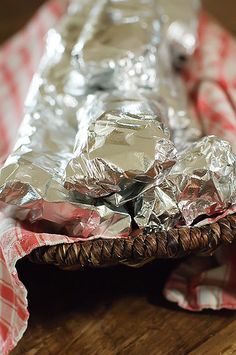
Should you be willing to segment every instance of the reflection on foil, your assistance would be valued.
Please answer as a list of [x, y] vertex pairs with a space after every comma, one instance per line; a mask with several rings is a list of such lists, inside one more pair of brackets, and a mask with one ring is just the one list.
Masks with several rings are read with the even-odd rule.
[[233, 201], [235, 204], [236, 180], [236, 157], [233, 153], [230, 144], [214, 136], [208, 136], [193, 144], [185, 151], [179, 154], [177, 163], [172, 169], [168, 177], [169, 181], [176, 185], [176, 198], [178, 206], [185, 221], [188, 225], [194, 222], [197, 217], [204, 215], [210, 216], [218, 213], [222, 213]]
[[144, 94], [136, 94], [132, 92], [115, 92], [111, 93], [97, 93], [88, 99], [83, 108], [78, 114], [79, 127], [74, 152], [75, 156], [68, 165], [66, 171], [66, 187], [92, 197], [103, 197], [115, 192], [124, 192], [138, 182], [145, 184], [163, 180], [169, 169], [175, 162], [176, 149], [170, 139], [168, 130], [163, 128], [160, 104], [156, 101], [146, 98]]
[[71, 50], [86, 21], [94, 1], [81, 1], [75, 12], [75, 7], [62, 22], [60, 31], [50, 30], [48, 36], [46, 53], [43, 59], [38, 73], [34, 77], [26, 104], [27, 108], [27, 113], [23, 121], [15, 147], [13, 152], [6, 162], [0, 174], [0, 191], [1, 207], [13, 206], [7, 211], [20, 219], [27, 219], [33, 222], [37, 220], [44, 219], [51, 221], [66, 229], [69, 234], [81, 237], [97, 237], [125, 236], [129, 234], [131, 219], [125, 208], [116, 208], [94, 200], [75, 200], [63, 186], [62, 178], [67, 164], [72, 157], [77, 128], [76, 111], [84, 103], [86, 88], [83, 88], [83, 82], [77, 83], [78, 76], [73, 80], [73, 69], [70, 65]]
[[200, 5], [199, 0], [158, 0], [159, 7], [162, 14], [163, 26], [163, 30], [169, 44], [172, 57], [172, 61], [176, 67], [181, 67], [186, 59], [192, 55], [196, 46], [197, 42], [197, 36], [198, 18], [197, 14], [199, 13]]
[[133, 0], [129, 1], [104, 0], [96, 2], [96, 6], [91, 10], [90, 17], [73, 50], [72, 55], [75, 68], [84, 76], [86, 84], [91, 87], [96, 87], [106, 89], [115, 88], [128, 90], [137, 87], [153, 87], [157, 79], [158, 60], [157, 53], [160, 40], [161, 22], [161, 17], [158, 13], [158, 7], [156, 0]]
[[194, 224], [197, 219], [215, 215], [223, 213], [228, 207], [235, 203], [236, 183], [236, 157], [233, 153], [230, 144], [214, 136], [208, 136], [193, 144], [177, 156], [177, 161], [162, 184], [151, 187], [141, 194], [138, 199], [134, 202], [135, 218], [136, 223], [140, 226], [158, 226], [165, 229], [185, 224], [190, 225]]

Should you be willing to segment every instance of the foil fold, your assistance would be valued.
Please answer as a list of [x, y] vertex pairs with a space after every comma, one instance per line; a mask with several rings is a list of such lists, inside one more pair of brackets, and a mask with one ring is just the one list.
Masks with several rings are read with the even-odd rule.
[[38, 73], [34, 76], [26, 103], [26, 114], [23, 120], [15, 147], [0, 172], [0, 205], [9, 214], [21, 220], [28, 220], [33, 223], [39, 220], [51, 221], [54, 229], [61, 231], [65, 230], [67, 234], [83, 238], [126, 236], [130, 233], [131, 218], [125, 208], [117, 208], [103, 202], [91, 199], [74, 198], [63, 186], [63, 176], [67, 163], [73, 156], [73, 150], [77, 127], [76, 112], [83, 103], [86, 97], [82, 81], [79, 88], [74, 76], [73, 69], [70, 64], [71, 49], [85, 23], [94, 1], [82, 1], [68, 11], [70, 12], [61, 23], [59, 31], [53, 29], [49, 31], [45, 56], [42, 60]]
[[192, 144], [184, 151], [177, 155], [177, 162], [170, 170], [168, 175], [163, 183], [152, 186], [139, 196], [134, 203], [135, 220], [139, 227], [153, 227], [161, 229], [167, 229], [181, 226], [182, 225], [193, 225], [209, 217], [216, 217], [223, 213], [231, 206], [235, 204], [236, 182], [236, 158], [229, 143], [214, 136], [207, 136]]
[[157, 52], [161, 34], [161, 17], [158, 11], [158, 3], [154, 0], [134, 0], [128, 1], [118, 0], [99, 0], [90, 13], [90, 18], [77, 42], [72, 52], [72, 61], [76, 69], [84, 78], [86, 85], [102, 89], [113, 89], [126, 90], [133, 89], [137, 87], [153, 87], [157, 78], [158, 59]]
[[113, 193], [130, 190], [135, 183], [146, 184], [163, 180], [168, 171], [176, 161], [176, 149], [171, 141], [168, 129], [163, 127], [162, 111], [161, 104], [156, 100], [152, 100], [140, 93], [128, 92], [123, 93], [119, 92], [105, 93], [101, 92], [89, 97], [83, 108], [78, 113], [79, 126], [74, 151], [74, 157], [67, 166], [65, 187], [69, 189], [91, 197], [103, 197]]

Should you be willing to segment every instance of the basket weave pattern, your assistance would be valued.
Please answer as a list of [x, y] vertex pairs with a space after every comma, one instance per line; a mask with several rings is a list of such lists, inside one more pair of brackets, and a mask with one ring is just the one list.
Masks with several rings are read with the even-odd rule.
[[147, 234], [141, 234], [135, 237], [123, 238], [88, 240], [90, 241], [77, 242], [70, 244], [63, 244], [38, 248], [33, 251], [29, 256], [31, 261], [36, 262], [56, 265], [62, 268], [79, 268], [91, 266], [94, 267], [113, 265], [121, 263], [131, 263], [141, 264], [145, 261], [149, 261], [159, 258], [177, 258], [192, 254], [212, 254], [217, 247], [222, 244], [232, 243], [236, 234], [236, 214], [221, 219], [214, 223], [205, 226], [188, 228], [188, 227], [175, 228], [168, 231], [151, 232]]

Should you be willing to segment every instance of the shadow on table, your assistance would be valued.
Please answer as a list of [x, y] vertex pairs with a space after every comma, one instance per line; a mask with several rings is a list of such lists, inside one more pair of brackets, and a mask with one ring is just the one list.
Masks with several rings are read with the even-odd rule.
[[[64, 271], [52, 266], [34, 264], [25, 259], [18, 262], [17, 267], [19, 273], [19, 277], [26, 287], [28, 291], [29, 311], [36, 315], [54, 316], [61, 312], [65, 313], [74, 311], [85, 312], [95, 310], [102, 306], [109, 307], [114, 301], [123, 297], [145, 297], [148, 302], [159, 307], [163, 307], [169, 309], [177, 309], [181, 312], [187, 312], [180, 309], [174, 304], [169, 302], [163, 297], [162, 290], [170, 272], [178, 265], [179, 261], [175, 260], [159, 260], [146, 265], [141, 268], [132, 268], [124, 266], [113, 267], [98, 269], [87, 269], [75, 271]], [[221, 311], [222, 315], [225, 316], [229, 311]], [[212, 311], [205, 311], [201, 314], [207, 314], [212, 313]]]

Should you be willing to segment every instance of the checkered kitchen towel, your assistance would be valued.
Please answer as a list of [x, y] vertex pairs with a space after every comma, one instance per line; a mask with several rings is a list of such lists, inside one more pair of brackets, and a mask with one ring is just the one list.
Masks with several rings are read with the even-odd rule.
[[[199, 46], [185, 73], [186, 84], [189, 90], [189, 94], [206, 133], [216, 134], [230, 141], [236, 150], [236, 110], [236, 68], [235, 64], [236, 54], [236, 44], [231, 36], [219, 26], [202, 14], [199, 29]], [[23, 104], [33, 74], [36, 70], [43, 51], [45, 34], [61, 15], [65, 2], [57, 0], [52, 0], [42, 7], [23, 31], [16, 35], [0, 49], [0, 156], [2, 162], [9, 152], [16, 136], [16, 132], [23, 114]], [[7, 354], [17, 343], [26, 329], [29, 315], [27, 309], [27, 291], [18, 278], [15, 266], [17, 261], [38, 246], [72, 242], [75, 240], [63, 235], [30, 232], [26, 223], [20, 223], [12, 219], [7, 218], [0, 214], [0, 354]], [[221, 248], [215, 257], [207, 258], [190, 257], [175, 270], [168, 280], [164, 290], [166, 298], [177, 303], [183, 308], [198, 311], [204, 308], [210, 308], [214, 309], [227, 308], [236, 309], [236, 280], [232, 273], [236, 271], [236, 245], [225, 250]]]

